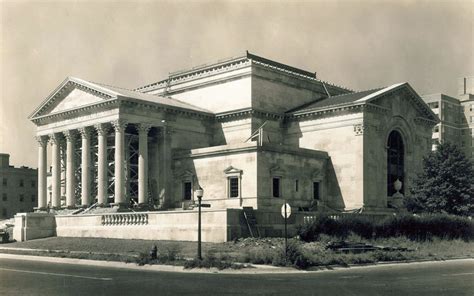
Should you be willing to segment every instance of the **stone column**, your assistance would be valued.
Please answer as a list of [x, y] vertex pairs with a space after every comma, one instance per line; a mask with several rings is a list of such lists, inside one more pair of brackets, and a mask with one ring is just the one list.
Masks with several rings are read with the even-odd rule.
[[66, 138], [66, 159], [67, 157], [66, 164], [66, 208], [74, 208], [76, 204], [75, 197], [75, 146], [76, 134], [74, 130], [71, 130], [63, 132]]
[[61, 138], [59, 134], [52, 134], [50, 137], [52, 149], [52, 180], [51, 184], [52, 188], [52, 199], [51, 203], [53, 208], [60, 208], [61, 204], [61, 157], [60, 153], [61, 145]]
[[90, 127], [79, 128], [81, 135], [82, 142], [81, 163], [81, 206], [86, 207], [91, 204], [90, 187], [90, 166], [91, 162], [90, 139]]
[[47, 204], [47, 136], [40, 136], [36, 138], [39, 144], [38, 149], [38, 208], [41, 210], [46, 208]]
[[124, 120], [117, 120], [112, 122], [115, 132], [115, 171], [114, 181], [115, 179], [114, 188], [114, 203], [117, 205], [123, 205], [127, 202], [125, 200], [124, 175], [125, 177], [124, 166], [125, 159], [124, 152], [124, 135], [127, 124]]
[[108, 201], [108, 178], [107, 173], [108, 169], [107, 150], [107, 136], [109, 127], [104, 124], [97, 124], [95, 127], [97, 131], [98, 137], [98, 177], [97, 184], [98, 196], [97, 194], [98, 205], [101, 206], [107, 205]]
[[138, 168], [138, 199], [139, 205], [143, 205], [147, 204], [148, 190], [148, 133], [151, 127], [150, 125], [146, 124], [140, 124], [136, 126], [139, 134], [139, 145]]

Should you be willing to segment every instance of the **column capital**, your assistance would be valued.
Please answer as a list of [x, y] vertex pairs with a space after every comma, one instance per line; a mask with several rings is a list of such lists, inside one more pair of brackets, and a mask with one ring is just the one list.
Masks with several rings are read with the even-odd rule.
[[66, 130], [68, 131], [63, 131], [63, 133], [64, 137], [68, 140], [66, 141], [71, 141], [75, 140], [76, 136], [77, 136], [77, 132], [74, 130]]
[[54, 133], [49, 135], [49, 138], [51, 145], [58, 145], [58, 146], [62, 144], [63, 138], [61, 134], [59, 133]]
[[79, 133], [81, 134], [81, 138], [84, 139], [89, 139], [91, 134], [91, 128], [89, 127], [82, 127], [78, 129]]
[[107, 135], [110, 129], [109, 125], [104, 123], [101, 123], [94, 125], [94, 127], [99, 135]]
[[128, 122], [122, 119], [117, 119], [119, 120], [112, 121], [111, 123], [114, 128], [115, 131], [118, 132], [125, 130], [128, 124]]
[[147, 135], [152, 126], [152, 124], [144, 123], [138, 123], [140, 124], [135, 124], [135, 128], [139, 134], [141, 134], [143, 133]]
[[46, 146], [48, 142], [48, 136], [36, 136], [35, 138], [39, 146], [43, 147], [47, 147]]

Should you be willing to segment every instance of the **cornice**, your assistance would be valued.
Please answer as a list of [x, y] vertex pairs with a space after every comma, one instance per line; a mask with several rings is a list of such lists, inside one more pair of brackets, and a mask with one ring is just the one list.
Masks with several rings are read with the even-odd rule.
[[68, 118], [75, 114], [96, 109], [101, 109], [104, 107], [108, 106], [115, 107], [119, 107], [119, 100], [117, 99], [112, 99], [103, 102], [97, 103], [92, 104], [80, 107], [81, 108], [70, 109], [60, 112], [45, 115], [32, 118], [31, 121], [37, 125], [47, 120], [55, 119]]
[[438, 122], [439, 121], [431, 120], [427, 119], [423, 117], [416, 117], [414, 120], [415, 123], [422, 125], [426, 127], [430, 127], [431, 128], [437, 124]]
[[246, 55], [211, 65], [205, 65], [196, 67], [190, 70], [175, 72], [170, 74], [168, 79], [163, 80], [141, 87], [134, 89], [135, 91], [146, 92], [162, 88], [166, 88], [173, 85], [215, 75], [226, 72], [254, 65], [260, 66], [280, 72], [288, 74], [294, 77], [298, 77], [317, 82], [322, 83], [332, 88], [336, 88], [341, 90], [352, 91], [345, 87], [336, 85], [316, 78], [316, 74], [271, 60], [248, 53]]
[[245, 57], [240, 57], [231, 60], [209, 66], [205, 68], [199, 66], [198, 69], [192, 69], [188, 71], [175, 72], [170, 74], [169, 78], [164, 80], [141, 87], [134, 89], [135, 91], [146, 92], [157, 89], [166, 87], [171, 85], [185, 82], [197, 79], [214, 75], [250, 66], [251, 62]]
[[304, 118], [308, 119], [325, 115], [330, 114], [335, 114], [347, 111], [358, 111], [362, 112], [364, 109], [371, 108], [371, 110], [375, 110], [371, 105], [370, 108], [367, 104], [363, 103], [358, 104], [342, 105], [324, 108], [320, 108], [312, 110], [306, 111], [297, 112], [289, 114], [284, 117], [289, 120], [296, 120]]
[[210, 119], [214, 117], [214, 115], [210, 113], [201, 112], [182, 108], [163, 105], [156, 103], [137, 100], [133, 100], [121, 98], [116, 98], [118, 99], [113, 99], [80, 107], [79, 108], [71, 109], [56, 113], [41, 116], [31, 119], [32, 122], [38, 125], [47, 120], [51, 120], [64, 118], [68, 118], [76, 114], [92, 110], [100, 110], [105, 108], [103, 107], [110, 107], [117, 108], [129, 106], [136, 107], [138, 106], [149, 109], [152, 109], [169, 113], [202, 118], [206, 118]]
[[215, 117], [218, 122], [225, 121], [230, 119], [245, 118], [253, 116], [257, 116], [269, 119], [278, 120], [283, 119], [285, 115], [276, 113], [262, 111], [257, 109], [249, 108], [243, 108], [245, 109], [241, 109], [227, 112], [217, 113]]

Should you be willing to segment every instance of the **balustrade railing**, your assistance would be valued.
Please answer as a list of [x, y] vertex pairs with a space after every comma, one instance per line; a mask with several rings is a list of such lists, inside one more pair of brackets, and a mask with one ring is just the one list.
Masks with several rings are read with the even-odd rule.
[[105, 226], [113, 226], [136, 225], [147, 225], [148, 223], [148, 214], [138, 213], [132, 213], [128, 214], [111, 214], [103, 215], [102, 218], [102, 225]]

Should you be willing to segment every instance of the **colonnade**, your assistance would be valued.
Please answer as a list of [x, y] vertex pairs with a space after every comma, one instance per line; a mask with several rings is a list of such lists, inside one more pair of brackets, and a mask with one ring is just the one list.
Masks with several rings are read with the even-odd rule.
[[[115, 138], [114, 197], [114, 204], [121, 205], [127, 204], [125, 188], [125, 130], [130, 123], [122, 120], [117, 120], [110, 123], [102, 123], [92, 126], [88, 126], [37, 137], [38, 145], [38, 209], [47, 209], [47, 145], [50, 141], [52, 152], [52, 174], [51, 207], [56, 208], [61, 207], [61, 146], [65, 139], [66, 145], [66, 207], [73, 208], [79, 206], [88, 207], [93, 201], [91, 194], [91, 169], [92, 163], [91, 152], [91, 139], [92, 133], [96, 133], [98, 139], [97, 176], [97, 200], [100, 207], [108, 204], [108, 172], [107, 149], [107, 137], [113, 128]], [[142, 205], [147, 203], [148, 189], [148, 135], [151, 124], [133, 124], [137, 131], [139, 138], [138, 167], [138, 202]], [[76, 161], [75, 156], [76, 142], [79, 136], [81, 137], [81, 200], [80, 205], [76, 204], [75, 190], [76, 186]]]

